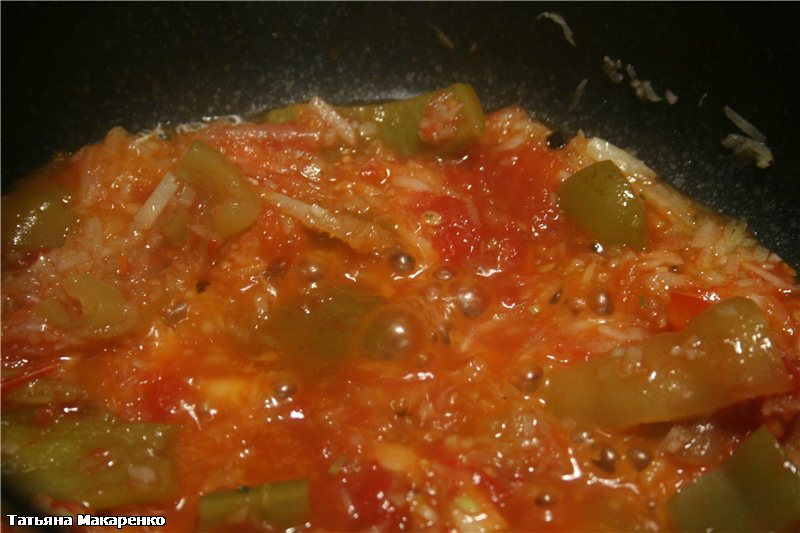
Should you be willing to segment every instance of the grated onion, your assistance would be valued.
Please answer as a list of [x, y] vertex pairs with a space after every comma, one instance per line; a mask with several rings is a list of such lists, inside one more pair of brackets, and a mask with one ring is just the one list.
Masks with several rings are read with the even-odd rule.
[[576, 88], [571, 101], [568, 107], [568, 111], [572, 111], [577, 108], [584, 93], [589, 80], [587, 79], [583, 79]]
[[[624, 69], [630, 80], [630, 84], [640, 101], [657, 103], [664, 100], [654, 89], [650, 80], [642, 80], [638, 79], [635, 67], [631, 64], [626, 64]], [[604, 56], [603, 61], [603, 70], [611, 82], [617, 84], [621, 83], [624, 79], [621, 60], [613, 60], [608, 56]], [[669, 90], [665, 90], [665, 98], [670, 105], [674, 105], [677, 101], [677, 96]]]
[[215, 131], [210, 132], [209, 136], [212, 138], [224, 138], [237, 140], [260, 139], [271, 141], [289, 142], [300, 139], [305, 139], [311, 141], [319, 141], [320, 136], [318, 132], [303, 131], [291, 125], [281, 124], [282, 125], [266, 124], [237, 124], [235, 128], [227, 128], [221, 132]]
[[354, 146], [357, 141], [355, 130], [346, 119], [339, 114], [333, 107], [318, 97], [313, 97], [309, 103], [312, 108], [316, 110], [320, 117], [332, 127], [348, 145]]
[[648, 80], [637, 80], [639, 79], [631, 81], [631, 85], [634, 89], [637, 96], [641, 101], [659, 102], [663, 100], [654, 90], [650, 81]]
[[674, 105], [678, 100], [678, 96], [674, 94], [671, 90], [667, 89], [666, 88], [664, 95], [664, 96], [666, 100], [669, 105]]
[[633, 88], [637, 97], [642, 101], [659, 102], [663, 100], [655, 91], [652, 86], [652, 83], [648, 80], [639, 80], [636, 73], [634, 66], [628, 63], [625, 68], [630, 80], [630, 84]]
[[150, 228], [164, 209], [179, 187], [175, 176], [171, 173], [167, 172], [160, 182], [134, 217], [132, 223], [132, 227], [134, 231], [145, 231]]
[[608, 56], [604, 56], [603, 61], [603, 70], [604, 72], [612, 83], [617, 84], [621, 83], [624, 79], [623, 73], [621, 72], [622, 64], [621, 60], [613, 60]]
[[430, 192], [432, 189], [425, 183], [419, 179], [406, 176], [394, 176], [391, 181], [392, 185], [400, 188], [418, 192]]
[[723, 110], [726, 117], [744, 133], [756, 141], [763, 143], [765, 143], [767, 139], [754, 125], [745, 119], [738, 113], [728, 106], [724, 106]]
[[128, 466], [128, 473], [131, 479], [140, 483], [153, 483], [157, 478], [156, 472], [152, 467], [146, 466], [141, 466], [132, 464]]
[[736, 155], [745, 155], [755, 158], [757, 167], [764, 169], [770, 166], [774, 160], [773, 155], [770, 149], [765, 143], [740, 134], [730, 134], [722, 140], [722, 146], [733, 151]]
[[651, 178], [655, 176], [655, 172], [651, 169], [642, 161], [620, 148], [607, 141], [597, 137], [590, 139], [587, 145], [587, 155], [596, 161], [608, 159], [615, 163], [624, 173], [631, 175], [637, 175]]
[[577, 46], [574, 40], [573, 32], [563, 17], [557, 13], [545, 11], [536, 16], [536, 21], [544, 18], [548, 19], [559, 25], [562, 29], [564, 37], [573, 47]]
[[271, 191], [263, 196], [270, 204], [291, 216], [299, 220], [302, 225], [310, 229], [324, 233], [345, 243], [355, 250], [361, 252], [368, 252], [384, 248], [393, 241], [392, 237], [389, 231], [374, 223], [362, 220], [352, 215], [331, 213], [317, 204], [309, 204], [277, 192]]
[[428, 22], [428, 26], [435, 32], [438, 42], [444, 47], [452, 51], [455, 51], [455, 46], [452, 40], [439, 28], [432, 23]]

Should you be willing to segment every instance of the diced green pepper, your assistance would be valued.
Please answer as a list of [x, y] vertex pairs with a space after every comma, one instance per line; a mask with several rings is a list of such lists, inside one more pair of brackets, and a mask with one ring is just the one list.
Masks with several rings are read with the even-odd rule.
[[[455, 84], [446, 88], [412, 98], [383, 104], [336, 108], [344, 117], [365, 121], [371, 121], [377, 124], [379, 132], [378, 136], [383, 142], [403, 155], [409, 156], [429, 151], [442, 154], [452, 153], [463, 149], [482, 133], [484, 125], [484, 114], [479, 100], [472, 87], [466, 84]], [[460, 106], [459, 116], [453, 136], [441, 142], [425, 141], [420, 135], [420, 129], [428, 106], [436, 104], [437, 99], [450, 98]]]
[[791, 463], [783, 449], [768, 430], [762, 427], [743, 442], [726, 462], [703, 475], [670, 499], [667, 506], [674, 526], [678, 531], [796, 531], [800, 526], [800, 478], [797, 467]]
[[185, 182], [196, 189], [225, 198], [248, 196], [254, 195], [253, 191], [249, 188], [241, 171], [236, 165], [215, 148], [201, 141], [194, 141], [180, 162], [179, 177]]
[[221, 235], [223, 239], [228, 239], [238, 234], [248, 228], [258, 217], [260, 213], [260, 206], [258, 202], [248, 198], [233, 198], [222, 201], [214, 210], [212, 225], [217, 233]]
[[28, 382], [11, 390], [3, 397], [3, 401], [10, 404], [29, 405], [45, 405], [54, 401], [62, 402], [74, 401], [82, 399], [85, 395], [84, 391], [73, 385], [57, 380], [45, 378], [39, 378]]
[[130, 312], [129, 306], [118, 289], [113, 285], [88, 274], [84, 274], [67, 279], [62, 285], [65, 292], [71, 297], [79, 301], [82, 309], [83, 324], [95, 330], [104, 330], [118, 325], [126, 321], [127, 316]]
[[190, 216], [186, 209], [182, 207], [178, 207], [169, 212], [162, 227], [162, 232], [169, 243], [174, 246], [181, 246], [185, 243], [189, 233]]
[[713, 412], [718, 409], [750, 398], [787, 391], [790, 387], [790, 377], [772, 339], [765, 315], [755, 303], [746, 298], [736, 297], [717, 303], [699, 315], [680, 331], [654, 335], [641, 342], [618, 348], [593, 358], [589, 362], [553, 369], [545, 387], [544, 398], [554, 413], [563, 418], [571, 418], [583, 423], [605, 427], [626, 427], [644, 423], [670, 421]]
[[601, 161], [583, 168], [564, 181], [558, 193], [560, 205], [568, 219], [582, 227], [591, 237], [608, 246], [619, 245], [627, 245], [634, 248], [642, 248], [647, 245], [649, 239], [646, 224], [645, 209], [641, 200], [637, 197], [621, 171], [610, 161]]
[[401, 305], [382, 305], [365, 317], [354, 337], [354, 348], [359, 355], [380, 359], [399, 359], [416, 353], [421, 347], [425, 334], [424, 325], [416, 312]]
[[178, 173], [179, 178], [189, 185], [212, 196], [215, 204], [212, 209], [212, 229], [224, 239], [232, 237], [248, 228], [258, 218], [260, 211], [260, 201], [255, 191], [247, 184], [244, 174], [237, 166], [216, 149], [200, 141], [194, 141], [187, 153], [182, 159]]
[[344, 357], [351, 348], [351, 339], [361, 320], [382, 303], [384, 298], [365, 290], [347, 286], [339, 286], [324, 289], [312, 297], [302, 296], [289, 301], [277, 309], [264, 326], [268, 336], [276, 343], [276, 348], [284, 350], [313, 368], [322, 369]]
[[293, 104], [283, 108], [274, 109], [266, 113], [263, 118], [263, 121], [269, 124], [282, 124], [297, 121], [302, 111], [308, 108], [307, 104]]
[[46, 427], [5, 417], [2, 424], [2, 468], [4, 479], [27, 497], [44, 494], [60, 500], [87, 504], [94, 509], [99, 510], [130, 504], [162, 500], [175, 494], [177, 483], [173, 462], [176, 434], [174, 428], [168, 425], [152, 423], [125, 423], [116, 421], [109, 416], [98, 416], [86, 419], [76, 420], [65, 419]]
[[37, 179], [25, 183], [2, 198], [2, 243], [6, 249], [27, 252], [34, 251], [44, 248], [57, 248], [64, 244], [66, 236], [77, 218], [66, 206], [70, 194], [64, 187], [50, 180]]
[[135, 324], [137, 313], [135, 308], [125, 300], [117, 287], [89, 274], [84, 274], [69, 278], [61, 284], [66, 295], [80, 302], [80, 313], [76, 315], [68, 311], [60, 301], [54, 298], [45, 300], [38, 305], [38, 312], [46, 318], [61, 327], [68, 329], [78, 329], [82, 337], [90, 338], [112, 338], [129, 332]]
[[265, 484], [255, 487], [241, 487], [237, 489], [212, 493], [204, 495], [199, 499], [198, 527], [200, 531], [234, 530], [238, 531], [255, 530], [265, 530], [269, 528], [278, 528], [284, 530], [294, 526], [301, 526], [309, 512], [308, 482], [304, 478], [287, 481]]
[[[336, 111], [345, 118], [362, 122], [372, 122], [378, 127], [377, 137], [401, 155], [410, 156], [427, 153], [446, 154], [457, 152], [465, 148], [482, 133], [484, 126], [484, 114], [479, 100], [473, 88], [469, 84], [458, 83], [442, 89], [407, 99], [378, 104], [334, 107]], [[455, 122], [451, 124], [452, 132], [441, 139], [424, 138], [419, 134], [425, 129], [423, 119], [428, 111], [437, 121], [434, 106], [449, 104], [455, 105]], [[265, 122], [278, 124], [297, 120], [301, 113], [307, 106], [303, 104], [295, 104], [284, 108], [270, 111], [264, 118]]]

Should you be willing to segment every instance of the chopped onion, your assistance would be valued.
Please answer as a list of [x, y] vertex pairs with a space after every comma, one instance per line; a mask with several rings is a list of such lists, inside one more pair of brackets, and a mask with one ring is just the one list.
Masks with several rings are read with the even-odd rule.
[[431, 188], [425, 183], [419, 179], [406, 176], [394, 176], [391, 181], [394, 186], [405, 189], [418, 192], [430, 192]]
[[150, 228], [164, 209], [179, 187], [175, 176], [168, 171], [148, 198], [145, 203], [136, 214], [132, 222], [132, 227], [134, 231], [144, 231]]
[[643, 162], [622, 149], [609, 142], [597, 137], [590, 139], [587, 145], [587, 155], [596, 161], [606, 160], [610, 160], [620, 168], [625, 174], [649, 177], [655, 176], [655, 172], [651, 169]]
[[663, 100], [654, 90], [650, 81], [648, 80], [640, 80], [636, 79], [636, 80], [631, 81], [631, 85], [634, 89], [637, 96], [641, 101], [659, 102]]
[[782, 290], [794, 290], [794, 285], [786, 281], [782, 278], [773, 274], [761, 267], [749, 262], [743, 262], [742, 267]]
[[377, 124], [371, 121], [360, 124], [359, 129], [360, 134], [365, 138], [370, 138], [379, 134], [379, 130]]
[[723, 110], [726, 117], [744, 133], [756, 141], [761, 143], [765, 143], [767, 139], [755, 126], [745, 119], [734, 110], [728, 106], [724, 106]]
[[584, 93], [589, 80], [587, 79], [583, 79], [576, 88], [571, 101], [568, 107], [568, 111], [572, 111], [577, 108]]
[[271, 124], [237, 124], [236, 127], [228, 127], [221, 131], [213, 131], [209, 133], [212, 138], [245, 139], [261, 139], [271, 141], [289, 142], [300, 139], [304, 140], [315, 141], [319, 141], [319, 133], [299, 129], [295, 126], [290, 124], [283, 124], [279, 125]]
[[664, 95], [664, 96], [666, 100], [669, 105], [674, 105], [678, 100], [678, 96], [674, 94], [671, 90], [667, 89], [666, 88]]
[[452, 51], [455, 51], [455, 46], [452, 40], [439, 28], [432, 23], [428, 22], [428, 26], [433, 29], [436, 35], [438, 42], [444, 47]]
[[308, 104], [317, 111], [321, 118], [331, 126], [349, 146], [355, 146], [357, 139], [355, 130], [346, 119], [339, 114], [333, 107], [318, 97], [314, 97]]
[[663, 100], [655, 91], [652, 86], [652, 83], [648, 80], [639, 80], [636, 73], [634, 66], [628, 63], [625, 68], [630, 79], [630, 84], [638, 98], [642, 101], [659, 102]]
[[347, 244], [356, 251], [363, 252], [369, 252], [387, 247], [394, 242], [388, 230], [374, 223], [363, 220], [349, 214], [333, 214], [317, 204], [309, 204], [274, 191], [266, 193], [265, 198], [270, 204], [291, 216], [299, 220], [302, 225], [312, 230], [322, 232]]
[[404, 445], [387, 442], [380, 442], [375, 445], [374, 455], [376, 461], [381, 467], [390, 472], [409, 474], [419, 470], [421, 458], [413, 448]]
[[734, 154], [739, 154], [751, 156], [755, 158], [757, 166], [763, 169], [769, 167], [774, 160], [773, 155], [770, 149], [765, 143], [740, 134], [730, 134], [722, 140], [722, 144], [725, 148], [733, 150]]
[[177, 194], [176, 198], [176, 202], [183, 207], [188, 208], [192, 205], [197, 194], [196, 190], [186, 184], [183, 189]]
[[140, 483], [152, 483], [158, 478], [154, 468], [147, 466], [141, 466], [132, 464], [128, 466], [128, 473], [131, 479]]
[[618, 84], [623, 81], [624, 77], [623, 73], [621, 72], [622, 66], [621, 60], [613, 60], [608, 56], [604, 56], [603, 61], [603, 70], [613, 84]]
[[573, 47], [577, 46], [574, 40], [573, 33], [571, 29], [565, 20], [560, 14], [546, 11], [539, 14], [536, 18], [538, 20], [545, 18], [550, 20], [559, 25], [562, 29], [564, 37]]
[[[644, 102], [652, 102], [657, 103], [664, 100], [654, 89], [650, 80], [642, 80], [638, 79], [635, 67], [631, 64], [625, 64], [625, 70], [630, 80], [630, 84], [638, 98]], [[622, 64], [621, 60], [613, 60], [608, 56], [604, 56], [603, 61], [603, 70], [606, 74], [612, 83], [618, 84], [622, 82], [624, 78], [622, 71]], [[665, 97], [668, 103], [672, 106], [677, 100], [677, 96], [669, 90], [665, 90]]]

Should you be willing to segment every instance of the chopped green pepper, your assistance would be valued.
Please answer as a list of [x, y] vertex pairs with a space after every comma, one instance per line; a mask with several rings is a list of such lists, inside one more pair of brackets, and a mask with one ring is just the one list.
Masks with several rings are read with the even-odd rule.
[[272, 341], [276, 342], [278, 348], [285, 350], [295, 357], [308, 362], [310, 357], [314, 362], [311, 366], [321, 370], [345, 356], [351, 348], [350, 341], [361, 320], [382, 303], [384, 298], [365, 290], [347, 286], [338, 286], [323, 289], [313, 297], [301, 296], [290, 301], [276, 310], [267, 322], [264, 328]]
[[790, 462], [780, 445], [766, 428], [762, 427], [743, 442], [726, 462], [701, 476], [670, 499], [667, 506], [674, 526], [679, 531], [781, 531], [796, 530], [800, 525], [800, 478], [797, 467]]
[[271, 124], [282, 124], [297, 121], [302, 111], [308, 108], [307, 104], [293, 104], [286, 107], [271, 110], [264, 115], [262, 119], [265, 122]]
[[70, 313], [59, 300], [52, 298], [42, 301], [38, 307], [38, 312], [58, 326], [69, 329], [78, 329], [82, 337], [90, 338], [112, 338], [129, 332], [135, 324], [137, 313], [135, 308], [125, 300], [117, 287], [90, 274], [84, 274], [69, 278], [61, 284], [66, 295], [80, 302], [80, 314]]
[[247, 184], [244, 174], [237, 166], [216, 149], [200, 141], [194, 141], [187, 153], [181, 161], [178, 177], [189, 185], [212, 196], [215, 203], [212, 214], [212, 229], [224, 239], [232, 237], [248, 228], [258, 218], [260, 211], [260, 203], [257, 193]]
[[77, 218], [67, 207], [66, 203], [70, 195], [64, 187], [50, 180], [39, 179], [27, 182], [2, 198], [2, 245], [10, 250], [17, 250], [25, 252], [35, 251], [44, 248], [54, 248], [62, 246], [70, 229]]
[[626, 245], [636, 248], [643, 248], [648, 242], [644, 205], [634, 193], [622, 172], [610, 161], [601, 161], [583, 168], [564, 181], [558, 193], [560, 205], [567, 217], [604, 245]]
[[725, 406], [751, 398], [786, 391], [790, 386], [790, 377], [775, 346], [764, 314], [756, 304], [749, 299], [737, 297], [717, 303], [699, 315], [680, 331], [654, 335], [641, 342], [618, 348], [593, 358], [589, 361], [553, 370], [545, 387], [544, 397], [551, 409], [559, 416], [604, 427], [625, 427], [644, 423], [668, 421], [709, 413]]
[[54, 401], [62, 402], [81, 400], [85, 395], [84, 391], [73, 385], [57, 380], [45, 378], [35, 379], [9, 391], [7, 395], [3, 396], [3, 401], [11, 404], [30, 405], [38, 406], [47, 404]]
[[177, 207], [170, 211], [162, 227], [162, 232], [169, 243], [174, 246], [182, 246], [186, 241], [188, 237], [189, 231], [190, 216], [187, 210], [182, 207]]
[[258, 202], [250, 198], [231, 198], [223, 201], [215, 207], [212, 225], [216, 232], [220, 234], [224, 240], [234, 236], [248, 228], [258, 217], [260, 212], [260, 206]]
[[[480, 135], [484, 126], [484, 114], [478, 98], [473, 88], [466, 84], [455, 84], [446, 88], [405, 100], [382, 104], [339, 108], [339, 113], [348, 118], [374, 122], [378, 125], [379, 137], [389, 146], [406, 156], [430, 151], [441, 154], [456, 152], [464, 148]], [[435, 105], [439, 102], [446, 104], [448, 100], [460, 107], [453, 135], [440, 142], [420, 135], [424, 128], [423, 119], [430, 106]]]
[[179, 177], [189, 185], [202, 191], [226, 198], [248, 196], [254, 194], [247, 184], [243, 174], [237, 166], [216, 149], [201, 141], [194, 141], [180, 163]]
[[212, 493], [204, 495], [199, 499], [198, 527], [200, 531], [233, 530], [262, 530], [271, 527], [283, 529], [301, 525], [307, 516], [309, 508], [308, 483], [304, 478], [265, 484], [255, 487], [241, 487], [237, 489]]
[[44, 494], [57, 499], [87, 504], [94, 509], [99, 510], [130, 504], [161, 500], [173, 496], [178, 487], [172, 459], [174, 452], [176, 434], [173, 427], [164, 424], [119, 422], [107, 415], [78, 420], [63, 419], [45, 428], [31, 421], [2, 419], [2, 469], [4, 478], [26, 497]]
[[358, 329], [358, 333], [354, 335], [356, 352], [365, 356], [380, 359], [399, 359], [416, 353], [421, 346], [425, 335], [425, 328], [417, 313], [412, 310], [401, 305], [384, 305], [379, 307], [365, 317]]
[[[334, 109], [342, 116], [347, 119], [374, 123], [378, 128], [377, 137], [390, 147], [402, 155], [409, 156], [426, 153], [447, 154], [461, 151], [480, 135], [484, 126], [484, 114], [479, 100], [473, 88], [469, 84], [458, 83], [442, 89], [407, 99], [378, 104], [353, 106], [339, 106]], [[270, 111], [264, 118], [265, 122], [278, 124], [296, 120], [307, 106], [303, 104], [296, 104], [283, 108]], [[430, 117], [436, 131], [436, 122], [443, 121], [448, 124], [440, 131], [446, 134], [439, 137], [426, 135], [425, 115]]]

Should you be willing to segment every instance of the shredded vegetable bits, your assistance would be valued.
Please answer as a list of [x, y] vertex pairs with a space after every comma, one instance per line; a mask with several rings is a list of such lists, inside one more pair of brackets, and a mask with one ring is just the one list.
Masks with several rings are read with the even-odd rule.
[[4, 484], [48, 512], [58, 510], [166, 517], [161, 531], [386, 530], [796, 530], [800, 525], [800, 400], [800, 295], [794, 271], [750, 237], [743, 222], [717, 216], [674, 191], [642, 162], [602, 139], [555, 133], [512, 106], [486, 115], [472, 87], [459, 84], [404, 100], [351, 106], [316, 98], [242, 121], [219, 121], [153, 135], [131, 135], [121, 129], [27, 178], [3, 198], [2, 468]]

